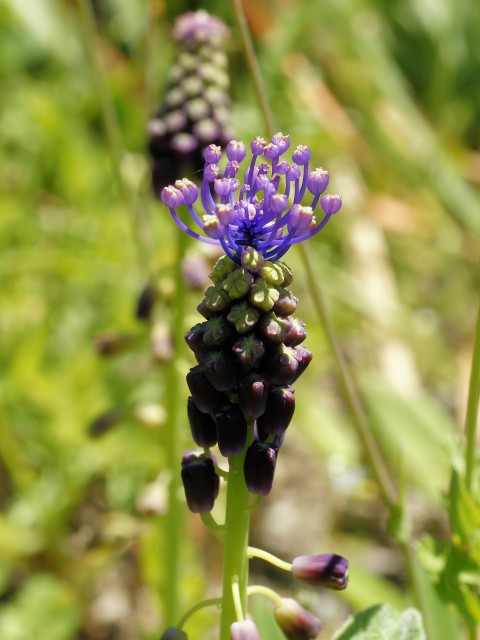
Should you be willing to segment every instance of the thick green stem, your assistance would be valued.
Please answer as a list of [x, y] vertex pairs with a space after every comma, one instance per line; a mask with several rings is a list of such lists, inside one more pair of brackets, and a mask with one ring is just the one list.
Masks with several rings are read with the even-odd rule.
[[179, 584], [179, 558], [184, 506], [180, 496], [180, 472], [181, 450], [180, 452], [182, 418], [184, 409], [179, 406], [179, 400], [182, 396], [181, 391], [181, 383], [182, 377], [178, 367], [179, 357], [184, 347], [184, 319], [186, 311], [186, 293], [181, 271], [181, 262], [186, 249], [187, 236], [179, 231], [177, 235], [177, 250], [175, 276], [175, 303], [172, 310], [171, 326], [174, 351], [175, 357], [167, 364], [166, 373], [165, 401], [168, 418], [168, 427], [165, 431], [165, 442], [166, 466], [171, 474], [168, 489], [168, 510], [165, 517], [165, 547], [161, 556], [165, 565], [163, 598], [165, 606], [165, 620], [168, 625], [174, 625], [178, 618], [180, 593]]
[[[224, 549], [223, 582], [221, 629], [220, 640], [230, 640], [230, 625], [237, 620], [237, 616], [232, 589], [233, 581], [238, 580], [238, 589], [243, 615], [247, 612], [248, 558], [247, 551], [248, 547], [250, 516], [250, 495], [245, 483], [243, 467], [248, 442], [242, 453], [229, 459], [230, 466], [227, 490], [227, 498], [225, 522]], [[254, 430], [250, 426], [250, 433]]]
[[465, 427], [466, 440], [465, 461], [465, 481], [467, 490], [472, 493], [476, 445], [476, 432], [480, 394], [480, 305], [478, 306], [477, 319], [470, 380]]

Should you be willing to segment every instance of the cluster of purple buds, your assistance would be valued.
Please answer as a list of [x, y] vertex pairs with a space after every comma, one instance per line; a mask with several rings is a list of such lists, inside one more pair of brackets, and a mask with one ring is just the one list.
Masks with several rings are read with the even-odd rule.
[[171, 68], [168, 84], [163, 102], [148, 125], [149, 149], [152, 165], [152, 179], [154, 191], [158, 195], [161, 189], [177, 176], [201, 170], [203, 162], [202, 151], [210, 143], [225, 145], [230, 138], [230, 100], [228, 94], [229, 81], [226, 55], [223, 49], [223, 44], [230, 31], [222, 21], [203, 10], [183, 14], [177, 19], [172, 35], [177, 42], [179, 50], [174, 64]]
[[[284, 263], [274, 263], [264, 260], [259, 252], [251, 248], [243, 252], [241, 266], [225, 255], [218, 260], [210, 276], [213, 281], [198, 309], [205, 319], [187, 332], [186, 341], [199, 363], [187, 373], [187, 382], [191, 395], [188, 400], [187, 411], [193, 439], [203, 451], [194, 455], [187, 453], [182, 462], [182, 477], [189, 507], [194, 512], [210, 511], [218, 491], [214, 464], [204, 452], [217, 445], [221, 454], [228, 458], [242, 453], [247, 445], [244, 466], [246, 485], [252, 494], [267, 495], [272, 487], [277, 456], [295, 409], [294, 383], [311, 361], [311, 352], [302, 345], [306, 335], [304, 322], [292, 316], [297, 306], [297, 299], [287, 288], [294, 276]], [[248, 442], [248, 423], [254, 425], [254, 441]]]
[[[231, 140], [226, 147], [227, 162], [223, 169], [219, 166], [223, 155], [219, 146], [209, 144], [204, 153], [205, 161], [200, 196], [203, 212], [200, 217], [194, 207], [200, 193], [195, 184], [185, 178], [163, 189], [160, 197], [179, 227], [191, 236], [206, 243], [221, 245], [226, 255], [240, 266], [242, 253], [249, 247], [259, 252], [265, 260], [275, 261], [281, 258], [291, 246], [308, 239], [318, 233], [342, 206], [341, 195], [323, 195], [329, 183], [329, 173], [321, 168], [309, 169], [311, 152], [307, 146], [298, 146], [292, 155], [292, 163], [281, 158], [291, 145], [289, 136], [277, 132], [268, 143], [258, 136], [250, 145], [252, 157], [243, 176], [243, 184], [239, 179], [241, 164], [248, 152], [243, 142]], [[198, 231], [191, 229], [181, 220], [176, 210], [182, 206], [186, 206], [193, 221], [198, 226]], [[322, 216], [317, 222], [314, 212], [319, 203]], [[305, 206], [300, 203], [308, 193], [311, 202]]]

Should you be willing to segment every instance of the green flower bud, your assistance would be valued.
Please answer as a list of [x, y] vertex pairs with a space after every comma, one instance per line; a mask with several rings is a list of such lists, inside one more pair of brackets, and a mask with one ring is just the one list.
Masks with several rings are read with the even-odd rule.
[[228, 293], [231, 299], [239, 299], [245, 296], [251, 288], [253, 281], [253, 276], [243, 268], [239, 268], [227, 275], [222, 285], [224, 290]]
[[227, 316], [227, 318], [235, 327], [239, 334], [244, 334], [249, 332], [255, 325], [258, 321], [261, 315], [259, 311], [244, 301], [238, 304], [234, 305]]
[[261, 253], [257, 250], [252, 247], [248, 247], [241, 255], [241, 260], [242, 266], [252, 272], [258, 272], [264, 264], [264, 259]]
[[236, 263], [227, 256], [223, 255], [218, 259], [213, 268], [213, 270], [209, 277], [216, 284], [224, 280], [227, 276], [230, 273], [237, 269]]
[[282, 285], [284, 281], [284, 276], [282, 268], [278, 264], [266, 261], [260, 271], [260, 275], [271, 285]]
[[286, 263], [282, 262], [276, 262], [277, 266], [280, 267], [283, 273], [284, 277], [283, 286], [288, 287], [291, 283], [293, 281], [294, 277], [293, 273], [290, 268]]
[[249, 298], [249, 302], [263, 311], [267, 312], [271, 310], [279, 298], [281, 293], [275, 288], [271, 286], [262, 278], [258, 278], [251, 287]]
[[231, 300], [227, 292], [223, 290], [220, 284], [213, 286], [208, 288], [205, 293], [205, 304], [208, 309], [216, 313], [221, 312], [228, 308], [231, 302]]

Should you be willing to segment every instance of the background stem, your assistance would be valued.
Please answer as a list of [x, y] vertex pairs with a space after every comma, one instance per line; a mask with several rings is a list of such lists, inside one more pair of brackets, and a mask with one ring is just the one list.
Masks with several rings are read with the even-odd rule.
[[476, 443], [476, 431], [478, 415], [478, 408], [480, 396], [480, 303], [478, 310], [471, 370], [465, 429], [466, 439], [465, 462], [465, 481], [467, 490], [471, 493], [473, 486], [473, 475], [475, 459]]

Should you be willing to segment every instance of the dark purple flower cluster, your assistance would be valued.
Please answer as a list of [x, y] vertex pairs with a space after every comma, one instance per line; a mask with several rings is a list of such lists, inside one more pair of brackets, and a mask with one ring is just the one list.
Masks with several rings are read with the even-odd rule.
[[178, 43], [179, 51], [175, 63], [172, 67], [164, 101], [148, 124], [149, 152], [152, 162], [152, 178], [154, 190], [157, 195], [163, 187], [180, 175], [200, 170], [203, 163], [202, 151], [209, 144], [225, 145], [230, 138], [230, 102], [228, 94], [229, 80], [227, 69], [227, 59], [221, 45], [230, 31], [222, 21], [202, 10], [181, 15], [176, 22], [173, 34]]
[[[244, 465], [245, 478], [248, 489], [254, 494], [267, 495], [272, 487], [277, 455], [295, 408], [294, 383], [311, 361], [311, 352], [302, 345], [306, 335], [305, 322], [292, 316], [296, 309], [297, 299], [287, 288], [294, 276], [285, 264], [265, 261], [259, 252], [249, 248], [242, 255], [242, 266], [238, 265], [227, 256], [220, 257], [210, 276], [213, 283], [198, 308], [205, 320], [195, 325], [186, 335], [186, 341], [199, 363], [187, 373], [187, 383], [191, 394], [187, 407], [193, 439], [199, 447], [206, 449], [217, 445], [222, 455], [228, 457], [240, 454], [248, 443]], [[193, 511], [210, 511], [219, 487], [213, 479], [215, 472], [210, 459], [203, 454], [183, 462], [182, 473], [188, 504]], [[247, 442], [249, 424], [255, 423], [253, 443]], [[205, 500], [199, 500], [199, 476], [205, 488]], [[203, 464], [202, 472], [198, 471], [199, 459]], [[191, 476], [186, 475], [191, 466]], [[210, 476], [206, 481], [204, 473]]]
[[[280, 259], [292, 245], [303, 241], [313, 236], [321, 230], [332, 216], [340, 210], [342, 203], [340, 195], [323, 195], [329, 183], [329, 173], [320, 167], [309, 171], [311, 152], [307, 146], [298, 146], [292, 155], [292, 164], [281, 158], [290, 146], [290, 137], [277, 132], [268, 143], [258, 136], [250, 145], [252, 157], [244, 176], [242, 185], [238, 177], [241, 165], [247, 154], [246, 146], [241, 142], [231, 140], [226, 148], [227, 164], [222, 170], [219, 164], [223, 155], [219, 146], [209, 145], [204, 152], [205, 161], [200, 196], [204, 213], [201, 218], [194, 209], [199, 193], [195, 184], [185, 178], [163, 189], [161, 193], [162, 202], [168, 207], [174, 220], [181, 229], [193, 237], [207, 243], [221, 245], [226, 254], [237, 264], [241, 264], [241, 255], [249, 246], [261, 253], [264, 259], [274, 261]], [[191, 230], [177, 215], [176, 209], [183, 205], [187, 207], [191, 216], [201, 233]], [[319, 202], [322, 210], [322, 219], [317, 223], [314, 212]], [[312, 196], [310, 206], [303, 206], [301, 202], [307, 192]]]

